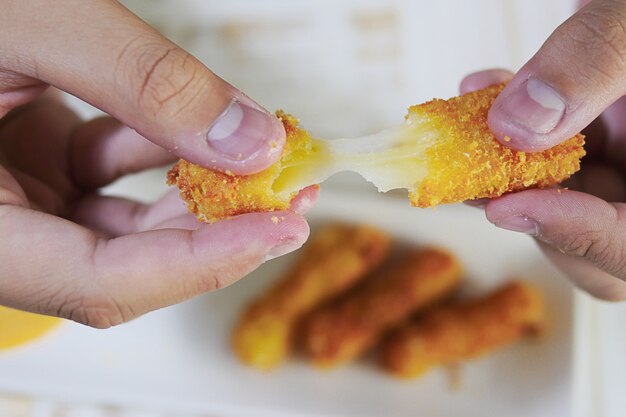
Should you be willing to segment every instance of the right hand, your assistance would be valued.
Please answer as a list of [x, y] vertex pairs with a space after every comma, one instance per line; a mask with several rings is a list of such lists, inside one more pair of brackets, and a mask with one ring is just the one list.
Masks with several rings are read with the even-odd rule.
[[[237, 174], [254, 174], [279, 159], [286, 136], [280, 121], [114, 0], [3, 0], [0, 15], [0, 237], [0, 304], [36, 312], [69, 318], [99, 328], [119, 324], [144, 313], [229, 284], [259, 266], [265, 260], [297, 249], [308, 237], [308, 226], [300, 213], [308, 207], [298, 206], [280, 214], [282, 221], [273, 222], [274, 213], [257, 213], [210, 225], [197, 223], [173, 193], [151, 206], [98, 195], [98, 188], [121, 176], [173, 161], [177, 156], [207, 167]], [[60, 103], [45, 97], [30, 104], [51, 85], [78, 97], [113, 116], [84, 123]], [[296, 204], [315, 201], [315, 190], [310, 190]]]
[[537, 151], [551, 147], [573, 136], [599, 118], [585, 131], [588, 155], [583, 159], [582, 170], [567, 184], [571, 190], [529, 190], [504, 196], [490, 201], [486, 206], [487, 219], [499, 227], [534, 236], [548, 257], [571, 277], [575, 283], [599, 298], [610, 300], [626, 300], [626, 97], [626, 18], [626, 0], [593, 0], [554, 31], [536, 54], [515, 75], [499, 70], [473, 74], [463, 81], [461, 89], [465, 91], [511, 79], [494, 103], [489, 114], [489, 127], [505, 146], [524, 151]]

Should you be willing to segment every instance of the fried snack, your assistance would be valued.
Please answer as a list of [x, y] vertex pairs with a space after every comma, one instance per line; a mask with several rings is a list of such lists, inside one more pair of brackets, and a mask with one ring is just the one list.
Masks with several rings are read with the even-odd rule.
[[459, 305], [443, 307], [428, 314], [414, 323], [406, 325], [395, 332], [383, 346], [382, 357], [383, 366], [390, 372], [401, 378], [413, 378], [421, 375], [431, 368], [440, 365], [453, 364], [482, 356], [516, 341], [525, 336], [536, 334], [544, 328], [545, 318], [544, 302], [540, 292], [530, 285], [520, 282], [512, 282], [483, 299]]
[[373, 278], [344, 299], [312, 314], [308, 320], [304, 336], [305, 348], [316, 367], [330, 368], [354, 359], [374, 345], [386, 330], [404, 320], [411, 314], [419, 310], [432, 305], [449, 295], [459, 285], [461, 274], [461, 267], [455, 258], [449, 253], [436, 249], [425, 249], [411, 253], [397, 265]]
[[240, 360], [244, 363], [260, 369], [269, 369], [279, 364], [287, 355], [291, 347], [294, 330], [299, 319], [317, 305], [349, 288], [382, 262], [388, 255], [391, 243], [389, 236], [383, 232], [366, 226], [330, 225], [318, 232], [305, 247], [300, 259], [290, 274], [276, 285], [266, 294], [254, 302], [241, 317], [233, 333], [232, 341], [235, 352]]
[[274, 188], [277, 179], [291, 162], [299, 160], [310, 153], [314, 153], [314, 144], [307, 132], [299, 128], [297, 119], [280, 111], [276, 113], [282, 122], [286, 132], [287, 138], [281, 158], [274, 164], [267, 169], [257, 174], [246, 176], [238, 176], [210, 170], [181, 159], [168, 173], [167, 180], [168, 185], [176, 185], [180, 190], [181, 197], [191, 212], [201, 221], [209, 223], [222, 219], [245, 213], [281, 210], [287, 209], [299, 189], [277, 193]]
[[298, 126], [298, 119], [278, 111], [277, 116], [282, 120], [287, 136], [286, 144], [280, 160], [266, 170], [250, 176], [236, 176], [212, 171], [182, 160], [177, 163], [168, 174], [168, 184], [178, 186], [182, 197], [190, 209], [201, 221], [210, 222], [243, 213], [286, 209], [299, 190], [322, 181], [334, 173], [347, 170], [358, 172], [382, 191], [403, 188], [408, 189], [411, 205], [425, 207], [479, 198], [496, 197], [508, 192], [534, 187], [546, 187], [559, 183], [580, 169], [580, 157], [586, 153], [583, 148], [584, 138], [579, 134], [553, 148], [537, 153], [518, 152], [501, 145], [488, 129], [487, 114], [492, 102], [505, 85], [497, 85], [447, 100], [436, 100], [410, 107], [403, 125], [373, 135], [360, 138], [327, 140], [313, 138]]

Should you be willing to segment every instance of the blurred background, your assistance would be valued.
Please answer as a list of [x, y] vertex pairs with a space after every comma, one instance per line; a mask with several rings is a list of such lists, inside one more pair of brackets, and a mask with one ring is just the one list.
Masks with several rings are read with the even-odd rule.
[[[230, 0], [226, 1], [188, 0], [124, 0], [124, 4], [167, 36], [197, 57], [215, 72], [269, 109], [284, 109], [300, 118], [303, 126], [317, 135], [330, 138], [356, 136], [377, 131], [398, 123], [409, 106], [435, 97], [445, 98], [457, 94], [459, 81], [470, 72], [493, 67], [517, 69], [532, 55], [546, 38], [574, 9], [574, 0], [395, 0]], [[626, 384], [626, 333], [623, 328], [624, 308], [597, 303], [584, 296], [577, 295], [575, 312], [576, 378], [577, 413], [582, 416], [624, 416], [623, 388]], [[160, 413], [150, 407], [129, 408], [33, 394], [32, 386], [0, 393], [0, 417], [179, 416], [202, 417], [195, 414]], [[108, 191], [151, 200], [164, 191], [163, 171], [154, 171], [116, 184]], [[363, 181], [349, 173], [330, 180], [328, 187], [358, 194], [369, 186]], [[96, 110], [68, 96], [73, 106], [87, 118], [98, 114]], [[0, 355], [0, 375], [4, 369]]]

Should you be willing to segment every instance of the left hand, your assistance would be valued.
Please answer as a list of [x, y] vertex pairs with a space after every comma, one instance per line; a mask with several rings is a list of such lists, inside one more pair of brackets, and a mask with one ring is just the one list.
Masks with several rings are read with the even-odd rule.
[[[178, 196], [178, 190], [172, 190], [154, 204], [142, 204], [131, 200], [99, 195], [98, 189], [125, 175], [172, 162], [178, 158], [109, 116], [84, 123], [55, 97], [44, 95], [32, 103], [16, 109], [0, 120], [0, 293], [0, 304], [44, 314], [62, 316], [96, 328], [104, 328], [122, 323], [145, 313], [227, 285], [247, 274], [266, 260], [299, 248], [308, 235], [308, 225], [297, 212], [307, 211], [303, 203], [315, 201], [316, 189], [304, 190], [291, 212], [248, 214], [210, 225], [200, 223], [189, 213]], [[275, 222], [274, 216], [281, 216], [281, 222]]]

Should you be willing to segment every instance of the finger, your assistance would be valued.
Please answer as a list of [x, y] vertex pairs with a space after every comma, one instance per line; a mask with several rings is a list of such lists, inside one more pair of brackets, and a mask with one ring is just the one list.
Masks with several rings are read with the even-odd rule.
[[8, 115], [9, 120], [0, 128], [0, 153], [10, 160], [9, 166], [14, 169], [24, 173], [53, 189], [67, 199], [71, 199], [76, 190], [72, 183], [68, 179], [69, 160], [68, 156], [67, 139], [73, 130], [80, 125], [81, 120], [71, 109], [47, 95], [37, 101]]
[[163, 148], [147, 140], [135, 131], [127, 127], [110, 117], [103, 117], [85, 123], [77, 128], [72, 137], [72, 148], [70, 152], [72, 177], [77, 185], [89, 189], [99, 188], [127, 174], [138, 172], [149, 168], [166, 165], [173, 162], [177, 159], [175, 155]]
[[585, 260], [608, 273], [623, 280], [626, 279], [626, 205], [619, 203], [609, 203], [591, 195], [575, 191], [556, 190], [530, 190], [508, 195], [491, 201], [486, 207], [486, 214], [489, 221], [501, 228], [529, 234], [546, 244], [565, 254]]
[[[151, 204], [144, 204], [139, 202], [112, 196], [102, 196], [94, 194], [86, 196], [77, 203], [71, 219], [76, 222], [92, 229], [102, 232], [109, 236], [118, 236], [126, 234], [174, 225], [183, 228], [197, 228], [199, 223], [189, 212], [183, 201], [179, 198], [179, 190], [171, 190], [155, 203]], [[293, 199], [290, 209], [299, 214], [305, 214], [316, 202], [319, 192], [319, 186], [311, 186], [304, 189]]]
[[308, 235], [308, 226], [302, 217], [290, 212], [252, 214], [209, 225], [202, 225], [196, 230], [167, 229], [133, 234], [111, 239], [99, 239], [89, 230], [68, 221], [44, 213], [3, 205], [0, 209], [0, 234], [3, 238], [0, 253], [0, 304], [32, 311], [64, 317], [95, 327], [104, 328], [127, 321], [139, 315], [230, 284], [251, 271], [266, 260], [290, 252], [301, 246]]
[[[212, 72], [191, 55], [163, 37], [116, 1], [50, 0], [28, 1], [9, 0], [4, 2], [0, 22], [6, 36], [2, 44], [3, 68], [54, 85], [100, 108], [155, 143], [192, 162], [216, 169], [229, 170], [237, 174], [249, 174], [264, 169], [279, 157], [285, 138], [285, 132], [279, 120]], [[55, 34], [42, 37], [41, 33]]]
[[5, 205], [13, 205], [28, 208], [29, 206], [29, 201], [24, 191], [18, 182], [8, 170], [1, 165], [0, 166], [0, 206]]
[[536, 54], [512, 79], [493, 104], [488, 117], [490, 128], [503, 144], [524, 151], [537, 151], [549, 148], [573, 136], [594, 120], [598, 115], [625, 92], [626, 76], [626, 2], [611, 0], [595, 0], [564, 22], [548, 39]]
[[162, 221], [151, 226], [149, 230], [174, 229], [197, 230], [202, 224], [192, 213], [186, 213], [175, 217], [168, 218]]
[[60, 216], [66, 216], [67, 214], [65, 201], [55, 190], [35, 177], [24, 173], [16, 169], [8, 168], [8, 170], [14, 179], [18, 182], [20, 187], [28, 204], [16, 204], [22, 206], [44, 211], [47, 213]]
[[312, 185], [300, 191], [298, 194], [291, 202], [290, 210], [302, 215], [306, 214], [315, 204], [319, 196], [319, 185]]
[[[0, 119], [3, 119], [11, 110], [23, 105], [35, 99], [45, 92], [48, 87], [48, 85], [38, 80], [10, 72], [2, 74], [0, 78]], [[0, 63], [0, 73], [2, 70], [2, 66]]]
[[476, 72], [468, 75], [461, 81], [460, 88], [460, 93], [463, 94], [485, 88], [494, 84], [498, 84], [509, 81], [513, 77], [513, 73], [507, 70], [501, 69], [493, 69]]
[[626, 300], [626, 282], [619, 280], [585, 260], [575, 256], [566, 255], [544, 243], [539, 242], [539, 246], [549, 259], [572, 280], [575, 285], [595, 297], [607, 301], [621, 301]]
[[171, 218], [180, 216], [188, 213], [188, 209], [180, 198], [178, 190], [171, 190], [155, 203], [151, 204], [144, 204], [139, 202], [113, 196], [87, 195], [77, 203], [71, 219], [79, 224], [104, 233], [110, 236], [116, 236], [153, 229], [154, 226]]

